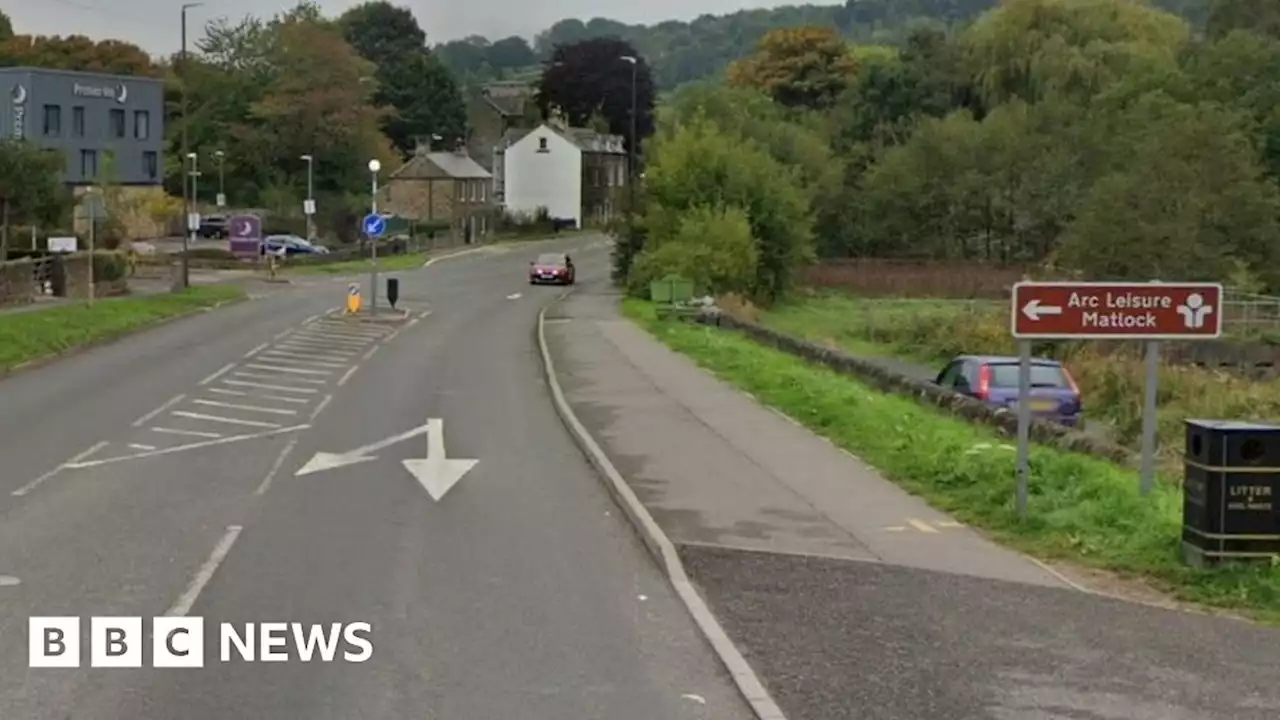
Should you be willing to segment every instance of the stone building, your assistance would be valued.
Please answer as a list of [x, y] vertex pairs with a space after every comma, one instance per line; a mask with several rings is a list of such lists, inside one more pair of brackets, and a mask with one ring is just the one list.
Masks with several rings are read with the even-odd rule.
[[453, 152], [433, 151], [423, 144], [404, 165], [390, 175], [386, 183], [380, 190], [379, 207], [390, 213], [420, 223], [448, 225], [451, 244], [470, 244], [489, 234], [493, 229], [497, 206], [492, 195], [492, 175], [467, 154], [466, 147], [460, 143]]

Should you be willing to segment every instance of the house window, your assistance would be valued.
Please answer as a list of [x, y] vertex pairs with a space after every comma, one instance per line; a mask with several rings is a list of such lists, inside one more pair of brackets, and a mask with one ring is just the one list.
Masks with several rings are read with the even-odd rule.
[[57, 105], [45, 105], [43, 108], [43, 134], [47, 137], [56, 137], [61, 135], [61, 107]]
[[539, 145], [538, 152], [549, 152], [548, 143], [548, 139], [545, 137], [539, 137]]
[[153, 151], [147, 151], [143, 153], [143, 168], [149, 179], [156, 180], [158, 173], [158, 162], [157, 153]]
[[140, 140], [148, 140], [150, 135], [149, 118], [149, 111], [134, 111], [134, 138]]
[[112, 109], [109, 116], [111, 137], [116, 138], [123, 138], [126, 136], [125, 115], [124, 110], [118, 109]]
[[85, 108], [82, 106], [73, 106], [73, 136], [80, 138], [85, 137]]
[[95, 179], [98, 175], [98, 158], [96, 150], [81, 150], [81, 176], [86, 179]]

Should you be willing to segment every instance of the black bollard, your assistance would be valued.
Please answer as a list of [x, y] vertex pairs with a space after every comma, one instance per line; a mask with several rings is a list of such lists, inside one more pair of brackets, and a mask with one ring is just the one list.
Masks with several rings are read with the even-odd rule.
[[386, 279], [386, 295], [389, 303], [392, 309], [395, 309], [398, 298], [399, 283], [398, 278], [390, 277]]

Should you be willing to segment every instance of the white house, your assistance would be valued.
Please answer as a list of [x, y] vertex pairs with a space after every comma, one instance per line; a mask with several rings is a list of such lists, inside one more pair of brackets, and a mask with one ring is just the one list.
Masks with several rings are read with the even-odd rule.
[[552, 218], [573, 220], [577, 227], [583, 227], [584, 222], [608, 219], [617, 205], [617, 191], [626, 184], [626, 155], [621, 136], [607, 135], [584, 129], [567, 127], [553, 120], [532, 130], [510, 130], [497, 149], [495, 193], [501, 200], [507, 213], [533, 216], [543, 207]]

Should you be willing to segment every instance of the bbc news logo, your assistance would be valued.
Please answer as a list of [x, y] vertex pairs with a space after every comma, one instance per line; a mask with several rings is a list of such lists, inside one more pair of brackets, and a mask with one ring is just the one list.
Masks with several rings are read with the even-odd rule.
[[[333, 662], [339, 658], [344, 662], [363, 663], [372, 656], [371, 625], [366, 622], [318, 624], [267, 622], [263, 623], [220, 623], [218, 627], [218, 662]], [[91, 617], [88, 647], [91, 667], [122, 668], [142, 668], [147, 639], [142, 617]], [[199, 668], [205, 665], [205, 623], [201, 617], [156, 617], [151, 622], [151, 668]], [[76, 668], [81, 666], [81, 617], [30, 617], [29, 622], [29, 666], [35, 668]]]

